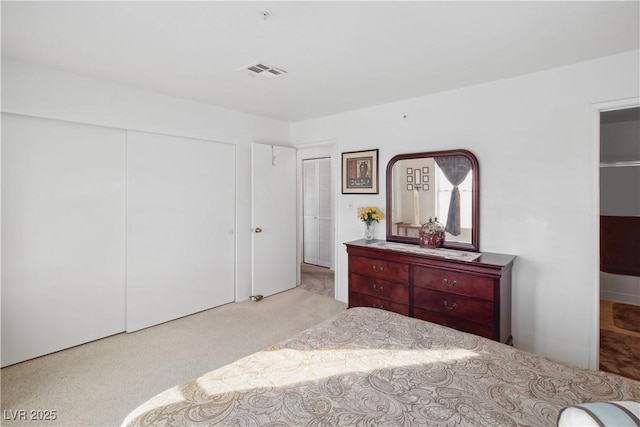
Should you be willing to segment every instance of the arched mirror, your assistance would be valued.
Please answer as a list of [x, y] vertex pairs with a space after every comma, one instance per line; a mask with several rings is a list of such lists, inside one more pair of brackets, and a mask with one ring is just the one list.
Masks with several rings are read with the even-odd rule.
[[444, 151], [403, 154], [397, 155], [389, 161], [386, 172], [387, 198], [386, 214], [387, 218], [387, 241], [419, 244], [420, 227], [434, 217], [445, 226], [445, 248], [473, 251], [479, 251], [479, 171], [477, 159], [471, 152], [463, 150]]

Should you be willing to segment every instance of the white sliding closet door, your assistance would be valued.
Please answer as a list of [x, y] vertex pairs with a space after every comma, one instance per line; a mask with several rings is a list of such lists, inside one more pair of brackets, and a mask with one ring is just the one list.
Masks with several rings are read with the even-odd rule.
[[8, 114], [2, 114], [2, 362], [5, 366], [124, 331], [125, 321], [125, 258], [124, 189], [125, 131], [81, 124]]
[[303, 169], [304, 231], [303, 242], [304, 262], [325, 267], [331, 267], [331, 159], [326, 157], [321, 159], [311, 159], [303, 161]]
[[127, 305], [126, 331], [130, 332], [234, 301], [235, 223], [235, 146], [207, 141], [128, 131], [127, 136]]

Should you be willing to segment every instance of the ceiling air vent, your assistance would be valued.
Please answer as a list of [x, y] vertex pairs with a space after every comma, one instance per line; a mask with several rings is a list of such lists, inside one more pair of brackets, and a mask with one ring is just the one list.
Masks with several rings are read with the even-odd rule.
[[269, 78], [286, 74], [286, 71], [272, 66], [261, 63], [253, 63], [246, 66], [240, 68], [239, 70], [244, 70], [248, 72], [251, 76], [260, 75]]

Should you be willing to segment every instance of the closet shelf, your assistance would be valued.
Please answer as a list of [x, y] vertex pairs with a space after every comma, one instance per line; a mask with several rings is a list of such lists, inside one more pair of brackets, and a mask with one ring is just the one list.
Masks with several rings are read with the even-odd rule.
[[640, 160], [633, 160], [635, 161], [631, 161], [609, 162], [602, 162], [600, 163], [600, 167], [629, 167], [640, 166]]

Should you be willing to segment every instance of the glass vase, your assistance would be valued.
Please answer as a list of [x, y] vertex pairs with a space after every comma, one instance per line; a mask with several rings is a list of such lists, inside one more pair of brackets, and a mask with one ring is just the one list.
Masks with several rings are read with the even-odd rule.
[[366, 241], [370, 241], [373, 240], [374, 236], [374, 222], [370, 222], [372, 223], [365, 223], [365, 239]]
[[435, 220], [429, 219], [428, 223], [426, 223], [421, 227], [420, 234], [420, 246], [430, 248], [437, 248], [441, 247], [444, 243], [445, 239], [445, 228], [438, 220], [436, 216]]

